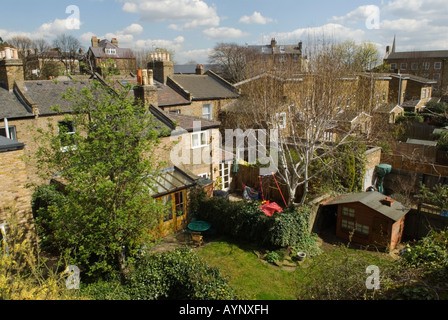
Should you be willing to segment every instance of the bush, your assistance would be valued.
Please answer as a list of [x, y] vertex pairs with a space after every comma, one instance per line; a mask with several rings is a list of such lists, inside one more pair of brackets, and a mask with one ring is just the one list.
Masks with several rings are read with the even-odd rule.
[[265, 256], [266, 261], [270, 263], [274, 263], [275, 261], [279, 261], [280, 259], [280, 257], [278, 253], [274, 251], [270, 251], [272, 252], [267, 253], [266, 258]]
[[218, 268], [209, 267], [202, 259], [189, 249], [183, 248], [169, 252], [157, 253], [141, 257], [135, 264], [135, 269], [128, 277], [126, 284], [129, 296], [133, 300], [181, 299], [196, 300], [231, 300], [236, 298], [232, 288], [228, 286], [227, 279], [222, 276]]
[[214, 197], [210, 198], [200, 196], [195, 199], [193, 207], [198, 218], [209, 222], [221, 233], [230, 236], [235, 239], [244, 240], [254, 242], [261, 246], [272, 247], [279, 247], [298, 246], [309, 255], [317, 254], [318, 250], [314, 236], [310, 235], [309, 230], [309, 221], [310, 211], [308, 207], [296, 208], [286, 208], [282, 213], [276, 213], [270, 217], [265, 215], [260, 208], [261, 203], [256, 201], [252, 202], [238, 201], [240, 202], [234, 202], [221, 198]]

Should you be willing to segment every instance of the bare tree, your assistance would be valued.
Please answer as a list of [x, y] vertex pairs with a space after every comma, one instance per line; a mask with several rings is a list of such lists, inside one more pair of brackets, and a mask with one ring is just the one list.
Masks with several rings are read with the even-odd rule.
[[60, 34], [53, 42], [53, 47], [57, 50], [59, 57], [60, 62], [62, 62], [65, 67], [67, 73], [73, 72], [77, 67], [79, 63], [79, 59], [80, 55], [79, 53], [82, 46], [79, 40], [73, 36], [64, 34]]
[[[360, 128], [347, 126], [343, 119], [345, 114], [356, 112], [358, 107], [346, 101], [356, 101], [352, 98], [358, 89], [346, 81], [352, 74], [346, 67], [345, 60], [341, 58], [340, 48], [337, 44], [320, 41], [308, 49], [308, 70], [299, 76], [290, 73], [295, 69], [285, 67], [277, 70], [276, 74], [266, 74], [247, 81], [241, 86], [242, 96], [235, 108], [237, 115], [232, 117], [238, 121], [237, 126], [243, 129], [260, 128], [278, 130], [278, 138], [273, 149], [271, 140], [263, 145], [263, 139], [259, 139], [257, 148], [270, 149], [269, 159], [272, 163], [278, 155], [278, 169], [277, 174], [287, 187], [289, 197], [289, 205], [303, 204], [306, 200], [310, 182], [324, 170], [331, 170], [332, 166], [336, 163], [335, 158], [339, 146], [343, 144], [354, 143], [353, 139], [348, 138], [353, 134], [358, 133]], [[295, 200], [299, 189], [303, 190], [299, 201]], [[320, 170], [311, 170], [318, 166]]]

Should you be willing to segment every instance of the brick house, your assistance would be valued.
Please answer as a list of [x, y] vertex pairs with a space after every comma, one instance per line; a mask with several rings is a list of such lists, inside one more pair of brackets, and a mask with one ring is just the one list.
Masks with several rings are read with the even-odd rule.
[[[46, 129], [52, 123], [56, 135], [61, 126], [72, 132], [76, 132], [76, 124], [65, 122], [65, 115], [72, 112], [70, 102], [62, 98], [62, 94], [70, 88], [76, 91], [90, 86], [90, 80], [38, 81], [25, 81], [23, 73], [23, 65], [15, 49], [8, 48], [8, 52], [2, 52], [0, 62], [0, 171], [2, 183], [0, 203], [0, 223], [4, 223], [6, 208], [16, 205], [24, 216], [23, 221], [32, 222], [31, 203], [31, 189], [25, 188], [28, 183], [42, 184], [50, 181], [42, 181], [37, 173], [35, 160], [25, 161], [23, 157], [29, 158], [37, 151], [38, 143], [35, 139], [37, 128]], [[159, 122], [161, 127], [167, 128], [169, 135], [160, 137], [161, 143], [154, 152], [159, 163], [164, 163], [167, 177], [176, 176], [169, 187], [153, 197], [162, 198], [173, 203], [173, 216], [163, 221], [164, 230], [172, 230], [166, 225], [181, 227], [186, 223], [187, 215], [188, 188], [197, 184], [198, 176], [208, 177], [211, 184], [219, 176], [221, 153], [219, 146], [219, 122], [180, 114], [169, 114], [158, 107], [158, 90], [156, 86], [143, 85], [134, 88], [136, 102], [142, 103], [155, 117]], [[180, 146], [181, 154], [189, 156], [180, 160], [173, 154], [173, 146]], [[178, 214], [180, 206], [185, 209], [182, 215]], [[58, 111], [52, 108], [57, 105]], [[180, 179], [182, 185], [177, 184]], [[199, 156], [199, 162], [195, 157]]]
[[442, 96], [447, 94], [448, 90], [448, 66], [447, 62], [448, 54], [448, 50], [415, 51], [401, 52], [396, 51], [395, 37], [391, 49], [389, 45], [386, 48], [386, 53], [384, 59], [384, 63], [390, 64], [390, 71], [394, 72], [410, 74], [422, 77], [434, 81], [434, 94], [437, 96]]
[[[91, 38], [91, 45], [88, 50], [86, 60], [91, 66], [94, 72], [98, 72], [102, 74], [104, 67], [109, 67], [116, 68], [121, 75], [132, 73], [136, 73], [137, 67], [136, 57], [135, 56], [131, 49], [119, 47], [118, 41], [115, 37], [110, 41], [106, 39], [101, 40], [94, 36]], [[108, 64], [110, 60], [114, 63], [112, 65]]]
[[324, 214], [329, 218], [336, 212], [336, 224], [335, 228], [336, 236], [349, 241], [352, 232], [351, 241], [362, 245], [371, 246], [393, 250], [401, 240], [404, 228], [405, 218], [410, 209], [399, 202], [375, 191], [365, 192], [341, 195], [322, 204], [327, 208]]
[[170, 59], [169, 54], [158, 54], [154, 54], [152, 59], [148, 64], [148, 69], [153, 70], [153, 77], [156, 84], [159, 88], [160, 98], [158, 106], [164, 110], [172, 114], [182, 114], [200, 117], [211, 120], [218, 120], [220, 112], [223, 106], [239, 98], [239, 93], [238, 89], [211, 70], [204, 72], [204, 65], [197, 65], [195, 74], [174, 74], [174, 64]]

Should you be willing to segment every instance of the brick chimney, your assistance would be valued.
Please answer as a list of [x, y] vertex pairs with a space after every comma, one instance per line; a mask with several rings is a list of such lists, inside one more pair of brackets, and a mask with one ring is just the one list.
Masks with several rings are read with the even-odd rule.
[[99, 41], [99, 40], [96, 36], [92, 36], [91, 42], [91, 46], [94, 47], [98, 47]]
[[17, 82], [24, 83], [24, 72], [23, 63], [18, 56], [18, 52], [16, 48], [5, 47], [0, 53], [0, 86], [12, 91], [14, 87], [14, 83]]
[[170, 57], [169, 53], [152, 53], [151, 56], [151, 61], [148, 61], [147, 68], [153, 70], [154, 79], [166, 85], [168, 77], [171, 77], [174, 73], [174, 62], [170, 61]]
[[271, 47], [274, 48], [275, 47], [277, 43], [274, 37], [273, 39], [272, 37], [271, 42]]
[[117, 47], [118, 47], [118, 42], [117, 38], [112, 38], [111, 43]]
[[196, 74], [199, 75], [203, 75], [204, 73], [204, 68], [202, 64], [198, 64], [196, 67]]
[[137, 103], [148, 109], [150, 105], [158, 107], [158, 88], [154, 85], [153, 74], [153, 70], [149, 69], [138, 70], [138, 75], [142, 74], [138, 78], [139, 83], [134, 89], [134, 96]]
[[394, 203], [394, 199], [393, 199], [389, 197], [386, 197], [382, 199], [381, 202], [385, 205], [390, 206], [388, 207], [392, 207], [393, 203]]

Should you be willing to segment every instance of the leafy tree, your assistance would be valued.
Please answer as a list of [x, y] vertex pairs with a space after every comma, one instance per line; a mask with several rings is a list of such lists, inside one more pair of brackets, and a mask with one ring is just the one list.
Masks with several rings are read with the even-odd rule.
[[436, 184], [432, 190], [426, 186], [422, 184], [420, 188], [420, 195], [416, 196], [423, 201], [427, 203], [431, 204], [437, 207], [441, 211], [448, 210], [448, 185]]
[[151, 152], [157, 143], [157, 134], [153, 118], [131, 100], [126, 98], [128, 90], [122, 93], [114, 94], [104, 88], [97, 81], [80, 91], [70, 90], [63, 96], [72, 103], [73, 113], [67, 115], [60, 125], [59, 131], [50, 124], [47, 130], [39, 130], [37, 137], [40, 146], [36, 155], [38, 171], [43, 178], [48, 179], [53, 176], [63, 184], [65, 199], [54, 204], [50, 203], [46, 210], [47, 219], [46, 226], [50, 226], [52, 241], [71, 263], [77, 265], [89, 275], [118, 270], [123, 277], [127, 271], [127, 264], [149, 237], [149, 233], [161, 214], [161, 208], [151, 197], [151, 176], [155, 171]]

